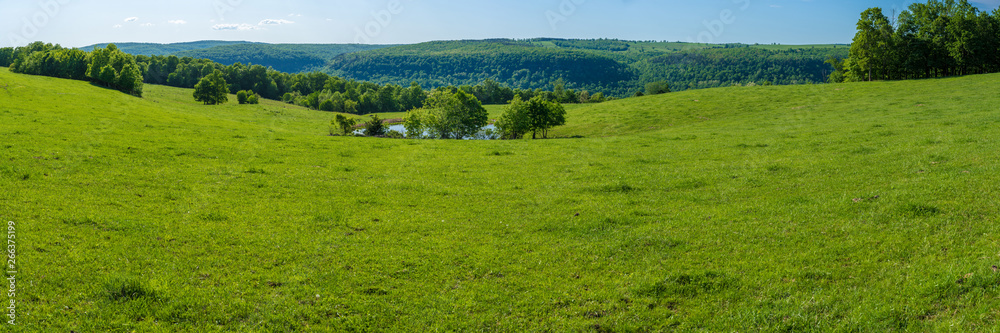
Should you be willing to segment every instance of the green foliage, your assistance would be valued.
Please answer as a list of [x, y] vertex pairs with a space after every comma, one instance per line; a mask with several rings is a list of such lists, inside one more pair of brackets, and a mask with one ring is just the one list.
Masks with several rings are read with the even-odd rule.
[[433, 136], [443, 139], [460, 139], [471, 137], [481, 130], [488, 122], [488, 113], [475, 97], [460, 90], [455, 92], [439, 90], [431, 94], [426, 102], [428, 110], [427, 115], [434, 114], [421, 121], [429, 128]]
[[509, 105], [505, 106], [502, 114], [495, 124], [500, 132], [502, 139], [519, 139], [532, 130], [531, 123], [529, 116], [529, 107], [530, 103], [522, 100], [520, 96], [515, 96]]
[[393, 130], [390, 130], [385, 134], [386, 138], [395, 139], [401, 139], [405, 138], [404, 134], [401, 132]]
[[339, 134], [343, 135], [347, 135], [354, 131], [354, 126], [358, 123], [356, 118], [347, 117], [339, 113], [331, 123], [339, 129]]
[[[720, 45], [604, 40], [564, 40], [550, 39], [512, 40], [497, 39], [477, 41], [447, 41], [406, 45], [341, 55], [332, 61], [326, 72], [348, 78], [371, 80], [384, 84], [404, 84], [415, 81], [426, 87], [469, 86], [492, 81], [522, 91], [507, 94], [503, 100], [490, 99], [479, 93], [474, 94], [486, 104], [507, 103], [517, 93], [527, 100], [534, 96], [523, 92], [548, 88], [550, 83], [563, 78], [567, 89], [601, 92], [609, 96], [626, 97], [649, 82], [665, 80], [675, 91], [691, 89], [727, 86], [769, 80], [778, 84], [800, 84], [825, 82], [832, 69], [823, 61], [830, 56], [847, 58], [847, 48], [831, 45], [813, 47], [757, 46], [734, 44]], [[562, 103], [578, 103], [560, 96], [554, 99]]]
[[[426, 109], [417, 109], [406, 112], [404, 119], [405, 136], [412, 139], [420, 139], [425, 137], [425, 132], [429, 131], [437, 127], [433, 125], [438, 123], [437, 114]], [[438, 135], [434, 137], [441, 137]]]
[[547, 138], [549, 129], [566, 124], [566, 112], [562, 105], [557, 102], [546, 101], [540, 97], [535, 97], [527, 102], [527, 113], [528, 123], [532, 132], [532, 139], [536, 139], [540, 131], [544, 139]]
[[212, 74], [202, 78], [194, 88], [194, 97], [197, 102], [202, 102], [206, 105], [214, 105], [228, 103], [228, 95], [229, 93], [228, 86], [221, 71], [215, 70]]
[[590, 90], [599, 91], [601, 86], [632, 79], [633, 72], [628, 66], [609, 57], [584, 51], [535, 46], [528, 42], [508, 40], [488, 40], [484, 41], [461, 41], [433, 42], [387, 48], [341, 55], [331, 61], [325, 72], [353, 79], [373, 80], [378, 83], [407, 84], [414, 81], [429, 87], [472, 85], [491, 79], [511, 87], [523, 89], [532, 89], [544, 87], [555, 78], [563, 77], [568, 81]]
[[49, 76], [77, 80], [89, 79], [102, 85], [113, 88], [138, 97], [142, 96], [143, 87], [141, 70], [133, 57], [120, 51], [112, 44], [106, 49], [98, 49], [89, 54], [79, 49], [67, 49], [57, 45], [35, 42], [28, 46], [14, 49], [0, 53], [1, 58], [6, 52], [13, 61], [10, 65], [10, 70], [16, 73]]
[[[205, 49], [228, 45], [241, 44], [245, 44], [248, 42], [236, 41], [198, 41], [194, 42], [190, 42], [166, 44], [148, 43], [115, 43], [116, 47], [124, 52], [134, 55], [155, 56], [161, 55], [164, 56], [191, 50]], [[96, 44], [80, 48], [84, 50], [91, 50], [108, 47], [111, 44]]]
[[236, 94], [237, 98], [238, 104], [247, 104], [248, 98], [248, 92], [246, 91], [240, 91]]
[[259, 95], [258, 95], [252, 91], [245, 90], [237, 92], [237, 98], [238, 104], [259, 104]]
[[655, 82], [651, 82], [646, 84], [645, 91], [645, 95], [655, 95], [667, 93], [670, 93], [671, 91], [669, 87], [669, 83], [665, 81], [659, 81]]
[[384, 121], [377, 115], [373, 115], [369, 121], [364, 124], [365, 131], [364, 135], [374, 137], [383, 136], [386, 134], [387, 126], [385, 126]]
[[126, 63], [118, 75], [117, 84], [118, 89], [124, 92], [141, 97], [143, 90], [143, 75], [134, 61], [131, 61]]
[[[982, 12], [965, 0], [930, 1], [923, 3], [914, 3], [892, 20], [884, 15], [880, 8], [871, 8], [863, 12], [857, 25], [858, 30], [851, 48], [850, 57], [842, 64], [844, 73], [838, 77], [848, 81], [892, 80], [942, 77], [956, 75], [1000, 72], [1000, 26], [1000, 11]], [[890, 21], [898, 22], [894, 26]]]
[[167, 53], [181, 57], [189, 57], [197, 59], [208, 59], [227, 66], [238, 63], [259, 65], [279, 71], [289, 73], [304, 73], [320, 69], [330, 60], [342, 54], [384, 48], [392, 45], [333, 44], [280, 44], [240, 43], [242, 44], [223, 45], [206, 48]]
[[[635, 64], [642, 74], [640, 78], [642, 82], [666, 81], [671, 91], [743, 85], [768, 81], [781, 85], [805, 84], [826, 82], [833, 69], [824, 61], [830, 57], [847, 58], [847, 48], [827, 48], [772, 50], [755, 47], [740, 46], [742, 47], [719, 48], [676, 52], [652, 56]], [[642, 90], [645, 86], [638, 86], [628, 91]]]

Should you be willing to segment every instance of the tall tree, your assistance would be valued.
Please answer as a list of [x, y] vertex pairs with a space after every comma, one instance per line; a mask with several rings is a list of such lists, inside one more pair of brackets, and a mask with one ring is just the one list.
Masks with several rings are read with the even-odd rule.
[[214, 105], [228, 103], [228, 97], [229, 89], [221, 71], [216, 69], [213, 73], [201, 79], [195, 86], [194, 97], [196, 101], [202, 102], [206, 105]]
[[122, 91], [129, 94], [141, 97], [143, 93], [143, 79], [140, 71], [134, 60], [124, 65], [122, 70], [118, 75], [118, 88]]
[[853, 41], [850, 51], [851, 63], [850, 74], [853, 79], [859, 81], [869, 81], [882, 78], [888, 71], [889, 62], [887, 58], [891, 53], [893, 29], [888, 19], [882, 12], [881, 8], [874, 7], [867, 10], [861, 14], [861, 18], [857, 24], [858, 31]]

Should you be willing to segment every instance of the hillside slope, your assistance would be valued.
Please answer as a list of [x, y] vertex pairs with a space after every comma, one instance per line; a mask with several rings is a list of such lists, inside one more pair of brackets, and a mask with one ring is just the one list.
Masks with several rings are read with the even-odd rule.
[[82, 82], [12, 74], [0, 68], [0, 218], [17, 224], [19, 324], [12, 331], [496, 331], [990, 331], [1000, 323], [1000, 258], [998, 150], [1000, 97], [990, 92], [1000, 85], [1000, 74], [925, 81], [779, 87], [746, 87], [698, 90], [579, 107], [569, 110], [569, 125], [554, 131], [564, 139], [528, 141], [395, 140], [325, 136], [331, 114], [277, 104], [206, 106], [194, 102], [190, 90], [149, 85], [142, 100]]

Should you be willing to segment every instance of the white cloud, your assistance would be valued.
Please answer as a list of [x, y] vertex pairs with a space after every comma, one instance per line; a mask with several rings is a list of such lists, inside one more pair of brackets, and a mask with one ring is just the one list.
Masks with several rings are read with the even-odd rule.
[[182, 25], [187, 24], [187, 22], [183, 20], [169, 20], [168, 22], [169, 24]]
[[118, 29], [118, 28], [122, 28], [122, 25], [121, 24], [117, 24], [113, 26], [113, 28]]
[[130, 17], [125, 19], [124, 18], [124, 22], [134, 22], [139, 20], [139, 18], [137, 17]]
[[145, 23], [140, 25], [142, 27], [151, 27], [156, 26], [152, 23]]
[[282, 19], [266, 19], [261, 21], [258, 25], [262, 26], [267, 25], [275, 25], [290, 24], [294, 24], [295, 22]]
[[247, 24], [217, 24], [212, 27], [213, 30], [226, 31], [240, 31], [255, 30], [259, 29], [258, 27], [253, 25]]
[[244, 23], [238, 24], [217, 24], [212, 27], [213, 30], [222, 31], [239, 31], [260, 30], [264, 30], [266, 26], [292, 24], [296, 23], [288, 20], [281, 19], [266, 19], [261, 21], [256, 25], [248, 24]]

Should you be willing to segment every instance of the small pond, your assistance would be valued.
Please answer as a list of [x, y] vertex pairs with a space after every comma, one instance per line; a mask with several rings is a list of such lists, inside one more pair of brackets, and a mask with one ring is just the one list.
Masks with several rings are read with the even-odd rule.
[[[470, 137], [462, 138], [465, 140], [490, 140], [497, 139], [497, 137], [494, 133], [491, 137], [490, 134], [495, 132], [497, 129], [494, 124], [490, 124], [483, 127], [477, 135]], [[393, 124], [391, 125], [387, 125], [387, 131], [395, 131], [406, 135], [406, 130], [404, 124]], [[365, 129], [363, 128], [355, 131], [355, 134], [363, 135], [365, 133]], [[424, 136], [429, 135], [429, 133], [425, 131]]]

